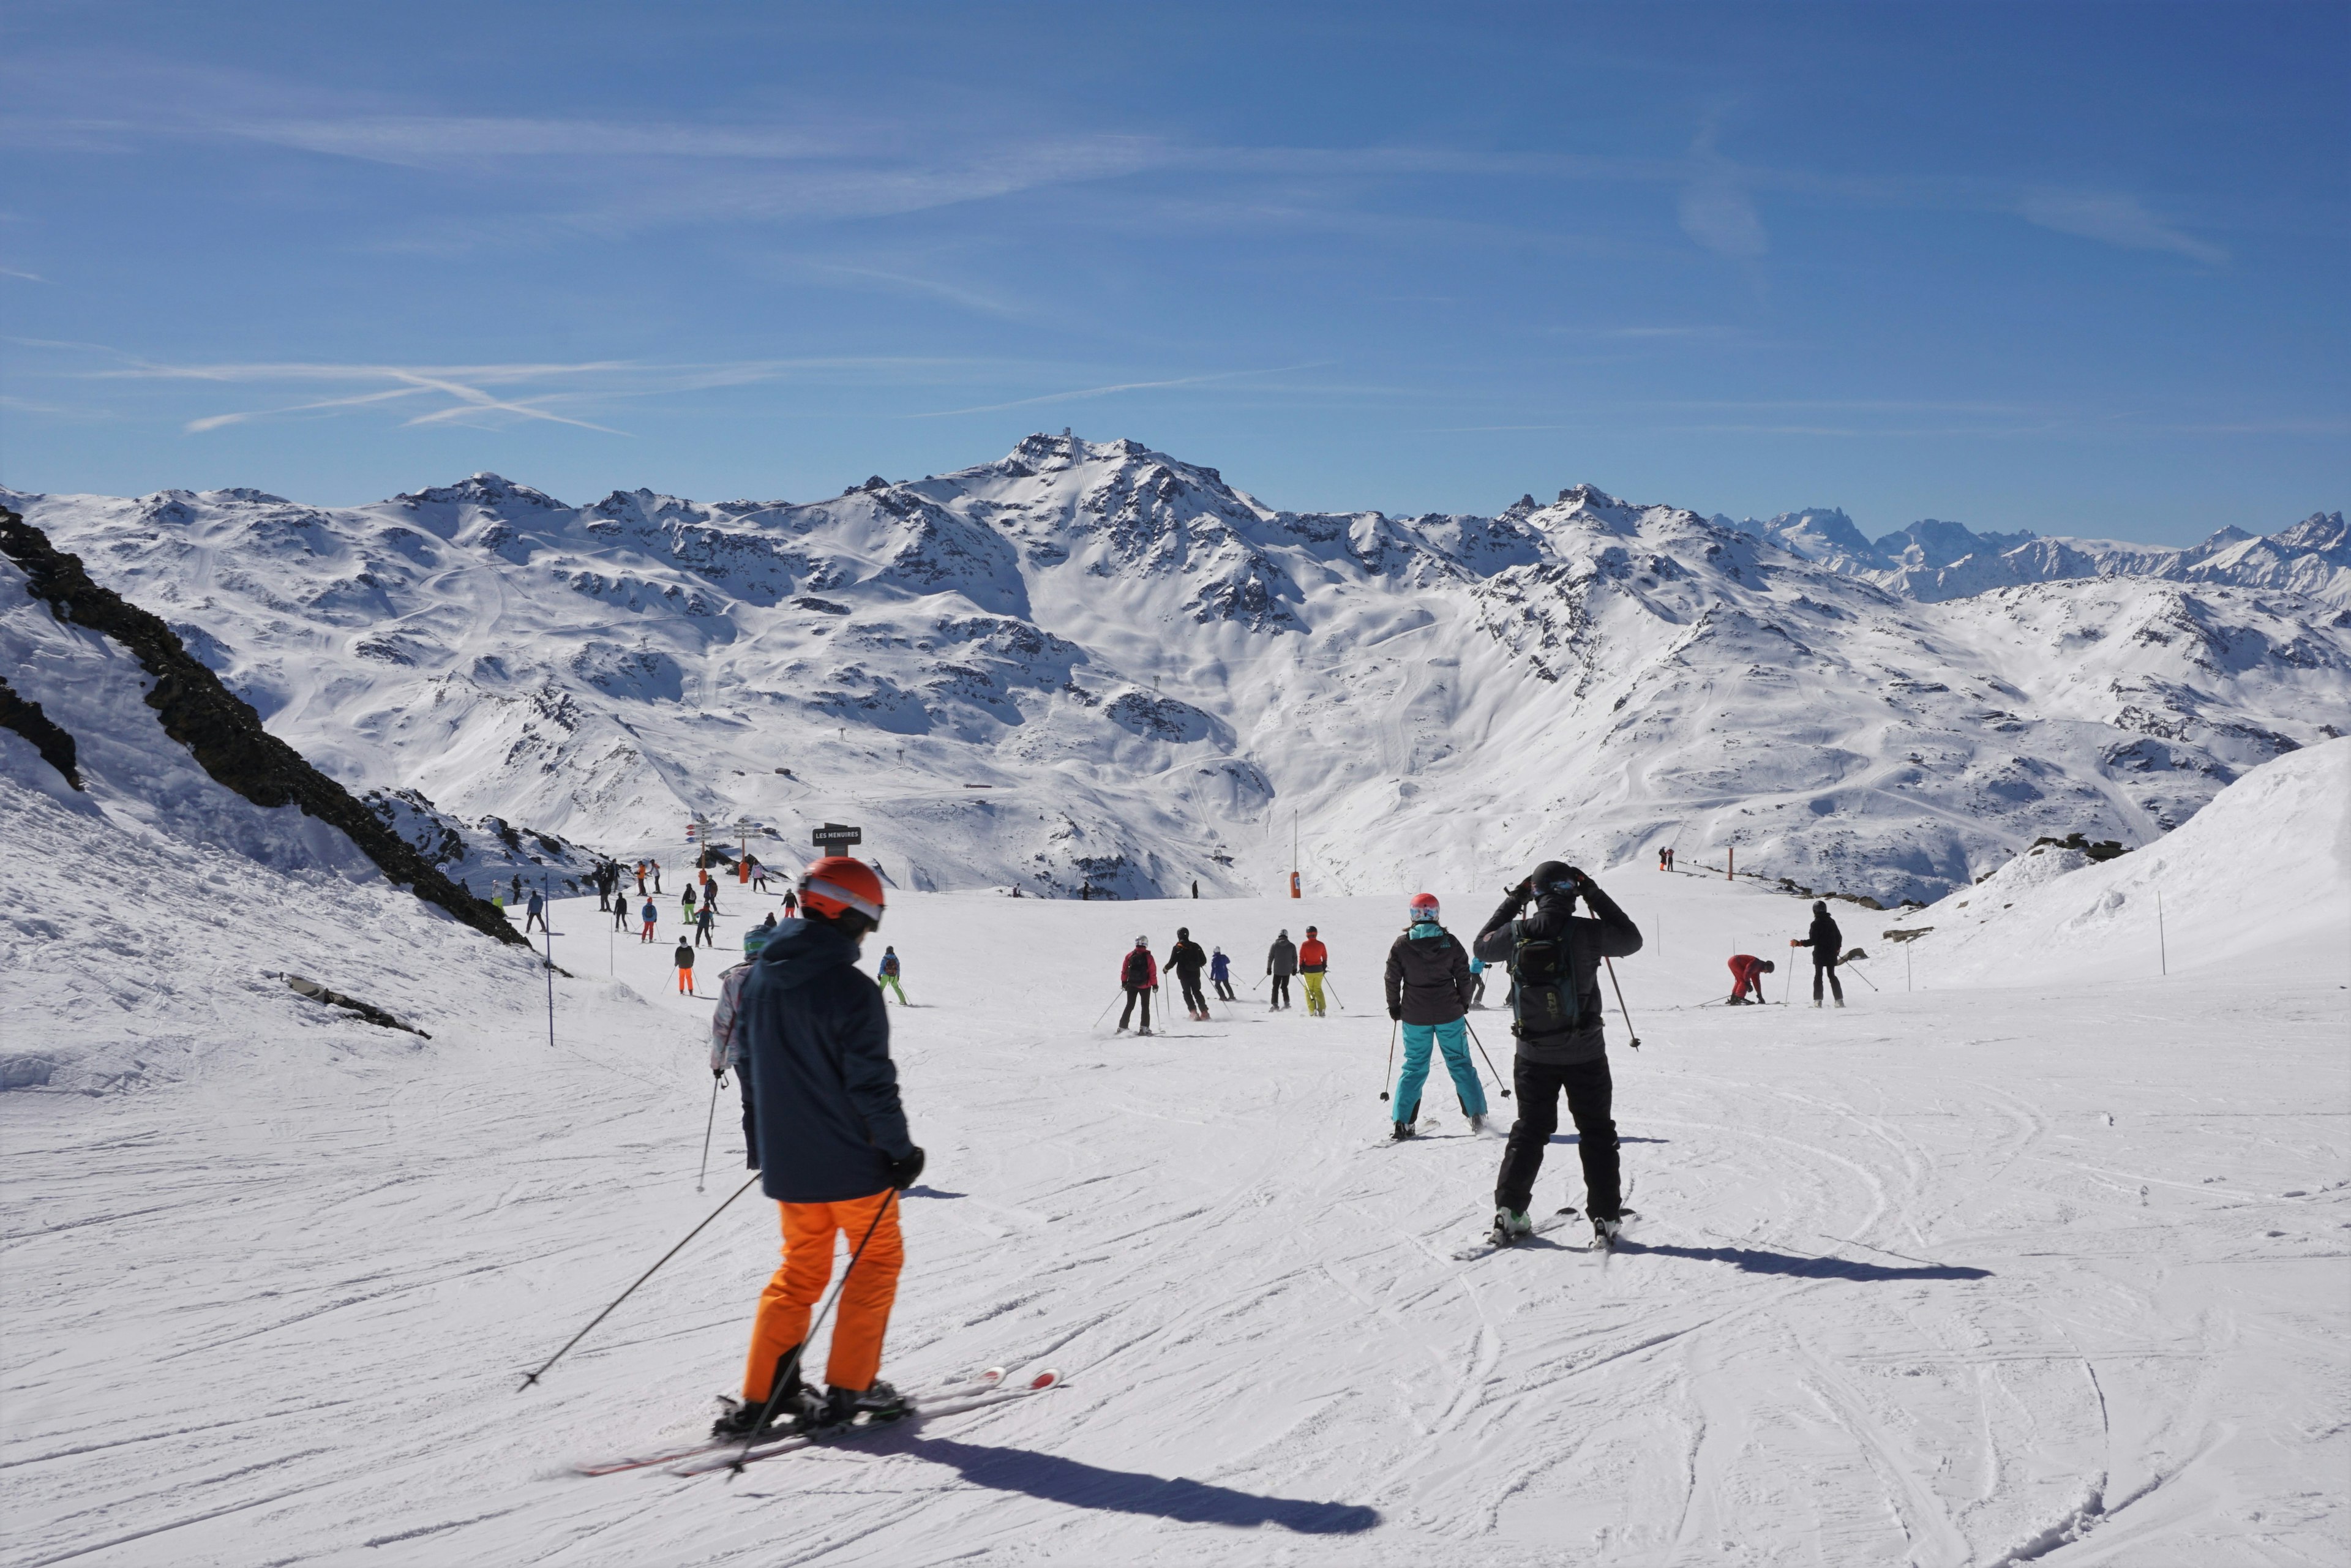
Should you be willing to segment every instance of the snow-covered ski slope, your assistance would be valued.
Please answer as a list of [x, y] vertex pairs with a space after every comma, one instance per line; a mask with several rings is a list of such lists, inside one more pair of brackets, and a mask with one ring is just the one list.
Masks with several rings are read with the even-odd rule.
[[[668, 901], [657, 946], [612, 937], [590, 898], [559, 904], [552, 1049], [541, 972], [387, 890], [176, 849], [22, 784], [42, 764], [2, 733], [14, 891], [27, 909], [76, 913], [5, 966], [11, 1056], [104, 1040], [137, 1047], [137, 1074], [72, 1073], [0, 1099], [3, 1554], [7, 1563], [2339, 1563], [2351, 1515], [2345, 1303], [2351, 1296], [2350, 972], [2259, 948], [2199, 969], [2012, 985], [1878, 956], [1843, 1010], [1720, 1008], [1733, 950], [1782, 958], [1807, 919], [1804, 902], [1703, 876], [1621, 866], [1604, 875], [1651, 940], [1619, 969], [1644, 1050], [1609, 1024], [1635, 1227], [1613, 1258], [1573, 1249], [1574, 1229], [1466, 1265], [1451, 1256], [1484, 1228], [1500, 1140], [1470, 1137], [1438, 1079], [1425, 1139], [1387, 1141], [1378, 963], [1402, 916], [1394, 896], [1093, 904], [973, 894], [894, 894], [888, 924], [914, 1006], [893, 1011], [907, 1105], [931, 1166], [904, 1201], [909, 1255], [884, 1372], [911, 1386], [993, 1364], [1065, 1371], [1051, 1395], [719, 1476], [573, 1478], [567, 1467], [691, 1435], [737, 1375], [751, 1304], [777, 1249], [773, 1209], [744, 1197], [528, 1395], [515, 1385], [740, 1180], [730, 1095], [721, 1101], [709, 1192], [694, 1190], [709, 1104], [705, 1004], [670, 989]], [[1244, 1002], [1146, 1040], [1107, 1033], [1117, 956], [1140, 934], [1163, 953], [1178, 923], [1236, 956]], [[1265, 1014], [1250, 988], [1274, 930], [1312, 921], [1333, 947], [1334, 1015]], [[431, 1040], [371, 1027], [251, 979], [289, 967], [412, 1016]], [[1564, 1137], [1537, 1187], [1544, 1207], [1582, 1197]], [[1480, 923], [1493, 891], [1437, 883], [1457, 929]], [[729, 942], [768, 904], [736, 891], [721, 929]], [[1876, 952], [1881, 921], [1838, 906], [1853, 940]], [[1508, 1060], [1502, 1014], [1472, 1014], [1486, 1048]], [[2221, 866], [2181, 860], [2185, 898]], [[2277, 821], [2253, 859], [2294, 841]]]
[[352, 788], [412, 788], [458, 818], [489, 815], [600, 845], [675, 843], [687, 811], [772, 822], [795, 844], [825, 818], [864, 825], [868, 850], [911, 887], [1072, 890], [1087, 880], [1126, 894], [1280, 891], [1294, 821], [1315, 889], [1373, 892], [1424, 873], [1481, 877], [1556, 849], [1603, 864], [1657, 843], [1884, 902], [1942, 897], [2046, 834], [2144, 842], [2188, 818], [2243, 768], [2351, 726], [2351, 627], [2334, 594], [2349, 547], [2327, 517], [2198, 559], [2192, 575], [2166, 551], [2096, 555], [2098, 576], [1938, 588], [1925, 603], [1806, 544], [1579, 486], [1487, 517], [1297, 513], [1266, 507], [1209, 469], [1126, 442], [1034, 435], [996, 463], [808, 504], [694, 502], [637, 490], [577, 507], [492, 475], [359, 508], [320, 509], [241, 489], [138, 497], [3, 496], [110, 585], [159, 612], [287, 738]]

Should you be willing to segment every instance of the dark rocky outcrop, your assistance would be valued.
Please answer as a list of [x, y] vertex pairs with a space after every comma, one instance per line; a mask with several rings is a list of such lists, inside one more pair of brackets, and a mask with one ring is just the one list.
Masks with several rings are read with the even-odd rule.
[[28, 592], [47, 601], [59, 621], [101, 632], [130, 652], [156, 684], [144, 699], [156, 710], [164, 731], [187, 749], [210, 778], [266, 810], [292, 804], [348, 836], [392, 881], [487, 936], [517, 946], [529, 946], [497, 908], [455, 884], [340, 786], [263, 727], [256, 710], [228, 691], [211, 670], [193, 657], [165, 622], [91, 580], [78, 556], [57, 550], [47, 536], [15, 512], [0, 507], [0, 549], [26, 573]]
[[59, 772], [77, 791], [84, 789], [78, 769], [78, 747], [74, 737], [47, 716], [38, 702], [27, 700], [16, 694], [5, 679], [0, 679], [0, 726], [19, 734], [37, 749], [39, 755]]

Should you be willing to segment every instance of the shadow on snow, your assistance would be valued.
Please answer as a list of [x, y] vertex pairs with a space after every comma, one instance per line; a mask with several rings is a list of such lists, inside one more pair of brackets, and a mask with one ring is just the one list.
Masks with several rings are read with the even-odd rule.
[[1869, 1281], [1947, 1280], [1964, 1281], [1992, 1277], [1990, 1270], [1968, 1266], [1937, 1265], [1900, 1268], [1824, 1257], [1786, 1254], [1745, 1248], [1693, 1248], [1637, 1242], [1628, 1237], [1618, 1239], [1614, 1250], [1624, 1254], [1645, 1254], [1729, 1263], [1745, 1272]]
[[909, 1436], [901, 1451], [950, 1467], [973, 1485], [1075, 1507], [1138, 1515], [1189, 1523], [1210, 1523], [1247, 1529], [1273, 1524], [1298, 1533], [1325, 1535], [1352, 1534], [1370, 1530], [1382, 1521], [1378, 1511], [1369, 1507], [1263, 1496], [1182, 1478], [1169, 1479], [1145, 1473], [1114, 1470], [1049, 1454]]

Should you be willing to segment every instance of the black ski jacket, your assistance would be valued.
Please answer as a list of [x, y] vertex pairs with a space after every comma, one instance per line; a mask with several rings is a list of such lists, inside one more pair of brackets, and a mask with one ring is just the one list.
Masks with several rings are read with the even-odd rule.
[[[1474, 943], [1475, 956], [1489, 964], [1510, 962], [1521, 938], [1564, 937], [1573, 989], [1584, 1003], [1578, 1026], [1558, 1033], [1517, 1036], [1518, 1059], [1554, 1066], [1577, 1065], [1605, 1059], [1597, 971], [1604, 957], [1626, 956], [1640, 951], [1644, 941], [1636, 927], [1608, 895], [1587, 879], [1580, 892], [1594, 918], [1574, 916], [1572, 895], [1545, 894], [1523, 915], [1524, 904], [1514, 893], [1498, 908]], [[1514, 1013], [1519, 1009], [1522, 982], [1512, 990]]]
[[1179, 977], [1196, 982], [1208, 960], [1206, 951], [1195, 942], [1182, 941], [1171, 947], [1165, 967], [1177, 972]]
[[1287, 976], [1297, 971], [1297, 948], [1288, 938], [1277, 938], [1269, 950], [1267, 974], [1276, 976]]
[[1813, 915], [1807, 936], [1796, 945], [1811, 947], [1815, 966], [1834, 967], [1838, 963], [1843, 946], [1841, 930], [1832, 916], [1823, 913]]
[[757, 1144], [763, 1159], [762, 1187], [768, 1198], [786, 1203], [840, 1202], [876, 1195], [891, 1185], [890, 1162], [914, 1152], [889, 1050], [890, 1027], [879, 988], [857, 967], [858, 945], [825, 922], [794, 919], [781, 922], [744, 980], [738, 1030], [750, 1059]]
[[1463, 1018], [1474, 987], [1466, 949], [1450, 933], [1433, 924], [1418, 924], [1396, 938], [1388, 955], [1385, 969], [1385, 986], [1388, 1007], [1401, 1011], [1401, 1022], [1417, 1025], [1438, 1025]]

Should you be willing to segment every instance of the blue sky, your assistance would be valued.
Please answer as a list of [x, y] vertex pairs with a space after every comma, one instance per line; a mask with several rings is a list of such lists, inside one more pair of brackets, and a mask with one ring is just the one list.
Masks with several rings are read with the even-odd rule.
[[57, 492], [252, 486], [317, 502], [356, 503], [489, 467], [577, 502], [636, 485], [701, 498], [816, 498], [875, 474], [905, 478], [991, 459], [1033, 428], [1135, 438], [1202, 464], [1280, 507], [1488, 511], [1574, 483], [1735, 516], [1841, 505], [1872, 535], [1921, 517], [2178, 543], [2231, 523], [2264, 532], [2351, 499], [2345, 351], [2351, 8], [2338, 5], [123, 5], [14, 3], [0, 34], [0, 484]]

